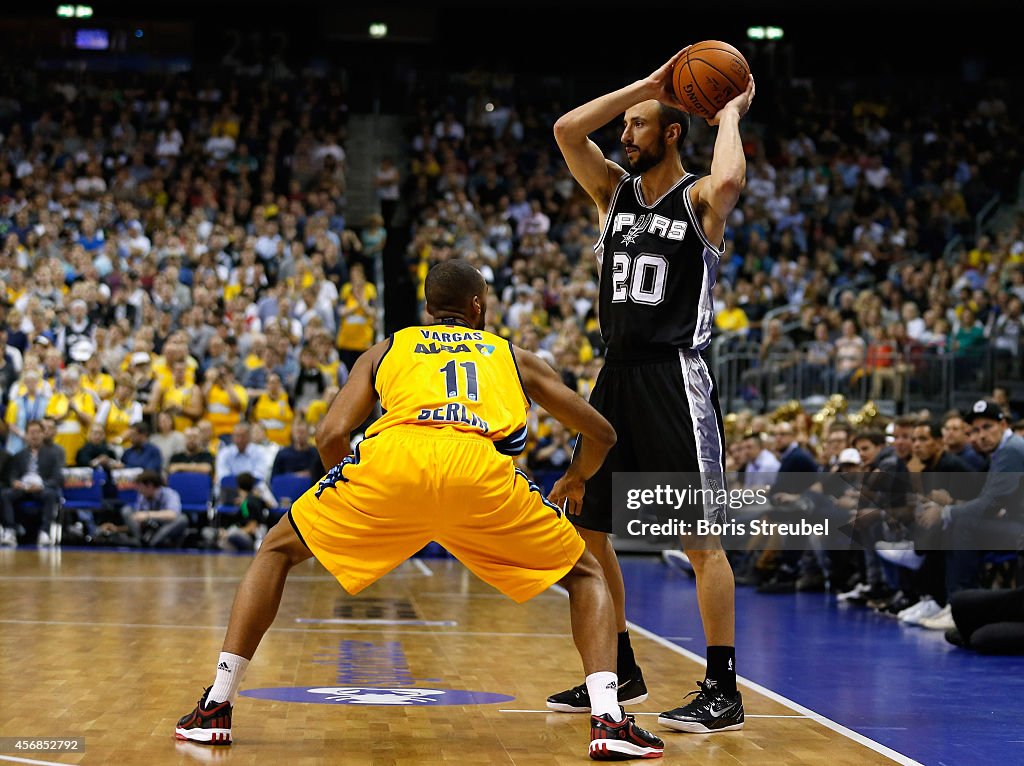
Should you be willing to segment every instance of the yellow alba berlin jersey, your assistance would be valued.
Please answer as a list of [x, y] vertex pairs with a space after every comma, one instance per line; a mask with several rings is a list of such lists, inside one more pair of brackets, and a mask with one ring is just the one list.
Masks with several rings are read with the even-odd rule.
[[507, 455], [518, 455], [524, 448], [527, 436], [526, 416], [530, 403], [525, 393], [509, 341], [491, 333], [451, 324], [401, 329], [392, 336], [391, 344], [378, 365], [374, 383], [385, 414], [367, 429], [368, 438], [396, 425], [413, 424], [437, 428], [450, 428], [489, 439], [498, 451]]
[[289, 519], [310, 550], [350, 594], [357, 593], [435, 540], [477, 575], [518, 602], [526, 600], [566, 576], [584, 552], [585, 544], [573, 525], [515, 465], [511, 455], [521, 451], [526, 441], [527, 400], [509, 342], [489, 333], [452, 325], [409, 328], [396, 333], [379, 365], [374, 381], [385, 414], [370, 427], [352, 455], [348, 456], [290, 506]]

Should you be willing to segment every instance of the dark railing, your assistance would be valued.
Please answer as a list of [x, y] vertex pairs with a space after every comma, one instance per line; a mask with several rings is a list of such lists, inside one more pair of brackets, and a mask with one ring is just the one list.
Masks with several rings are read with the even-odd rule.
[[854, 364], [837, 364], [835, 359], [815, 359], [808, 355], [808, 346], [789, 352], [770, 351], [762, 358], [760, 347], [737, 336], [723, 336], [714, 343], [712, 358], [723, 408], [726, 412], [747, 409], [769, 411], [793, 399], [809, 407], [820, 406], [831, 394], [843, 394], [852, 405], [874, 399], [881, 411], [890, 414], [913, 412], [923, 409], [939, 412], [954, 408], [962, 409], [981, 397], [989, 395], [995, 386], [1007, 386], [1013, 399], [1024, 396], [1021, 357], [988, 348], [969, 354], [958, 354], [929, 347], [914, 346], [899, 352], [869, 350], [864, 359]]

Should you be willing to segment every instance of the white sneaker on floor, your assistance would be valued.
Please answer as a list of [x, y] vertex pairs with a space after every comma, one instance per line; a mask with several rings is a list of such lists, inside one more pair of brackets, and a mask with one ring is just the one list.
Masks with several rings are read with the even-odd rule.
[[[919, 570], [924, 563], [926, 557], [915, 552], [912, 547], [913, 543], [909, 543], [909, 547], [896, 548], [880, 547], [876, 543], [876, 551], [879, 557], [888, 562], [914, 571]], [[886, 543], [886, 545], [896, 545], [896, 543]]]
[[903, 621], [914, 616], [919, 612], [924, 609], [927, 603], [930, 602], [934, 603], [934, 600], [929, 596], [925, 596], [918, 601], [897, 614], [897, 619]]
[[854, 588], [846, 592], [837, 595], [837, 600], [843, 602], [853, 599], [859, 598], [865, 595], [870, 590], [870, 586], [866, 583], [858, 583]]
[[926, 598], [920, 602], [907, 614], [899, 618], [901, 622], [910, 625], [921, 625], [923, 621], [934, 617], [943, 610], [932, 598]]
[[880, 540], [875, 543], [875, 551], [890, 550], [888, 551], [906, 550], [908, 549], [913, 550], [914, 545], [913, 541], [909, 540], [891, 541]]
[[9, 547], [13, 548], [17, 547], [17, 537], [15, 532], [13, 529], [3, 528], [0, 534], [0, 547]]
[[680, 570], [692, 575], [694, 572], [693, 566], [688, 557], [683, 551], [672, 549], [662, 550], [662, 558], [664, 563], [669, 566]]
[[49, 547], [53, 545], [53, 541], [48, 533], [44, 531], [40, 531], [37, 540], [37, 545], [41, 547]]
[[918, 624], [927, 629], [944, 631], [956, 627], [951, 612], [951, 606], [947, 605], [929, 619], [923, 620]]

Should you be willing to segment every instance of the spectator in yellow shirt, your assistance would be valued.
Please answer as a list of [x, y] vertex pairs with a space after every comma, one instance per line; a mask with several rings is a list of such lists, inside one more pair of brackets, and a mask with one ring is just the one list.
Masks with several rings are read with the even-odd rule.
[[728, 291], [725, 297], [725, 308], [717, 313], [715, 319], [716, 328], [721, 331], [745, 334], [749, 331], [749, 320], [743, 309], [738, 305], [736, 296], [734, 292]]
[[375, 286], [367, 282], [362, 264], [354, 263], [350, 270], [350, 281], [342, 286], [340, 296], [341, 306], [339, 327], [336, 343], [342, 362], [351, 370], [358, 356], [373, 345], [375, 337], [377, 292]]
[[236, 381], [230, 365], [222, 364], [207, 370], [204, 386], [204, 394], [206, 402], [206, 419], [212, 424], [214, 436], [223, 439], [230, 437], [235, 426], [241, 422], [248, 406], [249, 397], [244, 387]]
[[46, 407], [45, 416], [53, 420], [56, 427], [54, 442], [64, 449], [66, 465], [71, 466], [76, 465], [77, 452], [86, 443], [88, 430], [96, 414], [97, 408], [93, 394], [80, 386], [81, 372], [77, 366], [71, 366], [62, 371], [60, 390], [54, 393]]
[[80, 381], [82, 387], [94, 393], [99, 400], [103, 401], [108, 400], [113, 396], [115, 386], [114, 377], [103, 371], [99, 352], [95, 349], [85, 361], [85, 368]]
[[272, 372], [267, 379], [267, 390], [257, 398], [253, 411], [253, 420], [263, 427], [269, 440], [283, 447], [289, 445], [291, 428], [294, 415], [287, 392], [283, 388], [280, 376]]

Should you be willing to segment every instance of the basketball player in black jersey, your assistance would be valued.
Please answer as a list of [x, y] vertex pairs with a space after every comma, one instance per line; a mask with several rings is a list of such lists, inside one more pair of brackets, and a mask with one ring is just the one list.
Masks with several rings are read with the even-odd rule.
[[[746, 166], [738, 124], [754, 98], [754, 81], [707, 122], [718, 128], [710, 174], [701, 178], [683, 169], [680, 153], [690, 120], [671, 90], [672, 71], [683, 50], [646, 78], [580, 106], [557, 120], [554, 135], [572, 174], [597, 204], [602, 233], [594, 248], [601, 268], [599, 317], [608, 355], [589, 402], [615, 426], [620, 438], [599, 472], [587, 482], [582, 510], [573, 518], [588, 547], [602, 564], [616, 607], [619, 636], [618, 676], [620, 705], [644, 701], [648, 693], [628, 639], [623, 576], [608, 534], [612, 532], [612, 473], [644, 471], [700, 472], [704, 488], [723, 487], [724, 438], [717, 388], [701, 352], [709, 346], [713, 317], [712, 295], [727, 220], [745, 184]], [[742, 729], [744, 718], [741, 696], [736, 688], [734, 582], [730, 565], [717, 539], [693, 538], [682, 541], [696, 574], [698, 600], [707, 642], [707, 672], [694, 701], [660, 715], [659, 722], [675, 730], [702, 733]], [[588, 135], [624, 113], [622, 135], [628, 171], [606, 157]], [[548, 708], [565, 712], [588, 712], [590, 704], [585, 685], [549, 697]], [[724, 506], [695, 509], [707, 520], [724, 522]]]

